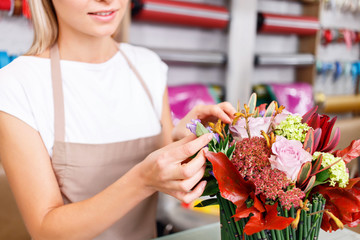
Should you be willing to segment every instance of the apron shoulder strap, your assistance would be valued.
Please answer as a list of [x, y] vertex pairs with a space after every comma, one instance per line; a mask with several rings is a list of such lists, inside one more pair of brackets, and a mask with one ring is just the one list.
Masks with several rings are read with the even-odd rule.
[[119, 46], [117, 46], [119, 51], [122, 55], [128, 64], [131, 69], [134, 73], [140, 82], [148, 97], [152, 105], [154, 110], [155, 110], [155, 108], [152, 97], [148, 88], [142, 77], [136, 68], [132, 63], [125, 53], [123, 51]]
[[65, 119], [64, 104], [64, 100], [62, 82], [60, 63], [60, 57], [57, 43], [50, 49], [51, 72], [52, 83], [53, 91], [54, 113], [54, 136], [56, 141], [65, 142]]

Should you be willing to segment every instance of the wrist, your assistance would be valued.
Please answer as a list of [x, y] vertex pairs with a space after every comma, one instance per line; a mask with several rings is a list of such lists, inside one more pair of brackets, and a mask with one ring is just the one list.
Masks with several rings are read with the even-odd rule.
[[130, 184], [135, 184], [136, 187], [137, 185], [137, 190], [139, 194], [146, 198], [150, 196], [156, 192], [156, 190], [150, 186], [148, 179], [146, 176], [146, 171], [145, 173], [144, 168], [141, 167], [142, 163], [138, 163], [131, 171], [133, 176], [133, 178]]

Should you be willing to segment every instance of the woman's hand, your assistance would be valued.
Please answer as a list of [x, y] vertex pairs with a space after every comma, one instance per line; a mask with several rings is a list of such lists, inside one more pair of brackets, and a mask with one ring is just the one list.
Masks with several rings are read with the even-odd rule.
[[172, 132], [172, 136], [173, 140], [181, 139], [188, 135], [193, 134], [186, 128], [186, 124], [190, 123], [192, 119], [200, 119], [204, 123], [213, 122], [215, 123], [219, 118], [225, 123], [231, 123], [232, 120], [236, 111], [234, 107], [228, 102], [223, 102], [216, 105], [198, 105], [193, 108], [175, 127]]
[[[212, 138], [212, 134], [206, 134], [198, 138], [193, 135], [171, 144], [152, 153], [142, 162], [136, 166], [138, 173], [142, 180], [144, 186], [151, 192], [160, 191], [170, 195], [184, 202], [189, 203], [202, 195], [206, 184], [206, 180], [199, 183], [204, 174], [205, 168], [205, 160], [204, 152], [208, 150], [202, 147], [207, 145]], [[192, 159], [189, 158], [198, 152], [198, 154]]]

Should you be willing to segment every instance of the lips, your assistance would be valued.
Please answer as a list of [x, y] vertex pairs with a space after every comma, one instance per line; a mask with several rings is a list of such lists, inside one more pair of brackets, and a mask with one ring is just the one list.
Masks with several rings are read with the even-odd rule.
[[95, 21], [105, 23], [111, 22], [115, 18], [117, 10], [102, 10], [104, 11], [88, 12], [88, 15], [92, 17]]
[[92, 15], [103, 16], [108, 16], [112, 14], [113, 13], [115, 12], [113, 11], [104, 11], [100, 12], [89, 12], [88, 14]]

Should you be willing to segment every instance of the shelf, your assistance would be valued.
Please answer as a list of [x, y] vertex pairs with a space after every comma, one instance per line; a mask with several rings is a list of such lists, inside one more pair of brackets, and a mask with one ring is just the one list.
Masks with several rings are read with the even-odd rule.
[[315, 59], [314, 55], [310, 54], [260, 54], [262, 55], [257, 55], [255, 58], [255, 66], [307, 66], [311, 65], [315, 63]]
[[153, 50], [159, 55], [162, 60], [168, 63], [194, 64], [205, 65], [211, 66], [214, 65], [224, 65], [226, 61], [226, 57], [224, 53], [211, 52], [195, 51], [187, 50], [165, 49], [151, 49]]

